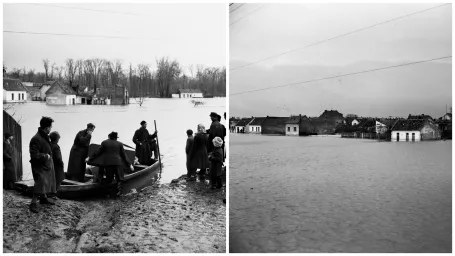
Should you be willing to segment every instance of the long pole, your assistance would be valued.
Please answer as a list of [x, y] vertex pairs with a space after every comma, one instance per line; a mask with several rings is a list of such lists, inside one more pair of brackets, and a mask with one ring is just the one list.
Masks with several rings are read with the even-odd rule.
[[[158, 150], [157, 148], [159, 161], [160, 171], [160, 175], [162, 171], [161, 158], [160, 149], [159, 144], [158, 135], [156, 136], [157, 144]], [[157, 131], [156, 120], [154, 120], [155, 130], [156, 133]]]

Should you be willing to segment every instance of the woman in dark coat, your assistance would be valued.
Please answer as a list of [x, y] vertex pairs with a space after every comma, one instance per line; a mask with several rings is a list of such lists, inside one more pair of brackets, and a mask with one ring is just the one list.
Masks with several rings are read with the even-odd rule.
[[49, 136], [51, 141], [52, 155], [54, 165], [56, 184], [56, 190], [59, 191], [61, 183], [64, 179], [65, 178], [64, 169], [64, 164], [62, 158], [60, 146], [58, 144], [60, 137], [59, 133], [57, 132], [51, 132]]
[[71, 149], [68, 164], [67, 174], [69, 179], [72, 180], [82, 182], [84, 181], [86, 166], [85, 160], [88, 156], [88, 152], [91, 138], [91, 135], [95, 128], [95, 127], [92, 123], [87, 124], [87, 129], [78, 132], [74, 140], [74, 143]]
[[205, 133], [205, 129], [204, 125], [200, 124], [199, 124], [197, 130], [198, 128], [198, 131], [194, 137], [194, 142], [190, 154], [191, 167], [194, 168], [200, 169], [200, 174], [204, 173], [207, 168], [209, 168], [208, 154], [207, 152], [208, 138], [207, 140], [208, 135]]
[[9, 133], [5, 133], [4, 135], [3, 150], [3, 163], [4, 167], [3, 174], [3, 188], [6, 189], [14, 189], [14, 184], [17, 180], [16, 170], [15, 167], [13, 155], [13, 148], [11, 142], [13, 138], [13, 135]]
[[38, 212], [36, 203], [38, 198], [40, 198], [40, 203], [45, 204], [56, 204], [46, 197], [49, 194], [55, 194], [56, 190], [55, 185], [56, 185], [55, 178], [54, 164], [53, 164], [51, 143], [48, 135], [51, 129], [53, 120], [48, 117], [43, 117], [40, 122], [40, 126], [37, 133], [31, 140], [29, 145], [29, 149], [31, 160], [30, 160], [34, 182], [33, 195], [32, 201], [30, 205], [30, 210], [36, 213]]
[[211, 189], [215, 189], [215, 188], [219, 189], [223, 186], [221, 177], [222, 171], [223, 160], [224, 160], [222, 147], [224, 142], [223, 141], [220, 137], [215, 137], [212, 141], [213, 146], [214, 144], [214, 151], [209, 154], [210, 166], [210, 177]]

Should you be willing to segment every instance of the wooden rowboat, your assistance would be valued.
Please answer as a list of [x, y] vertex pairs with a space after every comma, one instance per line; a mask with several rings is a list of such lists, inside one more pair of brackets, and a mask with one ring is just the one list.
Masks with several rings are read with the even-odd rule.
[[[92, 180], [94, 175], [85, 174], [85, 181], [81, 182], [65, 179], [62, 182], [60, 189], [58, 193], [58, 197], [63, 198], [81, 198], [99, 195], [101, 195], [109, 188], [114, 188], [116, 185], [115, 181], [110, 184], [106, 184], [94, 183]], [[150, 165], [133, 165], [135, 171], [131, 173], [128, 167], [125, 166], [124, 182], [128, 182], [145, 174], [149, 174], [160, 171], [159, 161], [151, 159]], [[31, 194], [33, 190], [34, 182], [33, 180], [26, 180], [14, 183], [17, 190], [25, 194]], [[125, 149], [127, 155], [131, 162], [133, 162], [135, 156], [135, 152], [129, 149]], [[91, 144], [89, 148], [89, 156], [101, 146], [97, 144]]]

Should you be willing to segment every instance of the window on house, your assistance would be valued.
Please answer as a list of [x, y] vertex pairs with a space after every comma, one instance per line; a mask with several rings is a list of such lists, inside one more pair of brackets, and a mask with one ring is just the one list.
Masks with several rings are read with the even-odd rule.
[[289, 133], [290, 131], [290, 127], [289, 126], [287, 130], [288, 130]]
[[12, 98], [10, 99], [14, 100], [14, 93], [10, 94], [12, 95]]
[[295, 128], [294, 126], [294, 132], [298, 131], [297, 130], [296, 126]]

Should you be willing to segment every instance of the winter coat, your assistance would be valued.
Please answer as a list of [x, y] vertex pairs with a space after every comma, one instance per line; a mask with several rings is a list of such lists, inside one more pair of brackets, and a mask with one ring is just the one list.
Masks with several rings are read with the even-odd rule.
[[3, 163], [4, 167], [3, 174], [3, 188], [6, 189], [14, 189], [14, 184], [17, 180], [18, 182], [17, 175], [15, 165], [13, 157], [13, 149], [12, 145], [5, 140], [3, 143]]
[[147, 129], [142, 127], [140, 129], [136, 130], [136, 131], [133, 137], [133, 141], [136, 145], [136, 151], [135, 149], [136, 154], [135, 156], [137, 157], [140, 164], [146, 165], [150, 165], [150, 160], [152, 156], [151, 145], [154, 145], [154, 138], [156, 138], [156, 133], [150, 135]]
[[209, 158], [210, 162], [210, 170], [211, 174], [215, 174], [216, 172], [216, 176], [221, 176], [222, 172], [222, 166], [224, 157], [222, 148], [218, 147], [215, 147]]
[[52, 155], [54, 166], [57, 190], [59, 188], [61, 183], [65, 178], [64, 168], [64, 164], [62, 158], [60, 146], [56, 143], [51, 141]]
[[[42, 129], [38, 128], [38, 132], [31, 140], [29, 146], [31, 168], [34, 181], [33, 193], [37, 195], [42, 195], [52, 193], [56, 193], [56, 183], [54, 167], [52, 150], [50, 140], [48, 136]], [[47, 155], [51, 156], [48, 160], [46, 156]]]
[[208, 142], [207, 138], [207, 134], [201, 133], [197, 133], [194, 137], [194, 141], [193, 146], [190, 152], [190, 159], [191, 165], [189, 165], [193, 168], [198, 168], [202, 170], [204, 170], [209, 167], [207, 148], [207, 144]]
[[90, 165], [101, 166], [101, 167], [112, 166], [122, 166], [124, 165], [128, 167], [132, 164], [126, 153], [122, 143], [115, 140], [108, 139], [103, 141], [97, 151], [90, 156], [89, 161]]
[[212, 152], [214, 150], [214, 146], [212, 142], [212, 140], [216, 137], [220, 137], [223, 141], [223, 147], [226, 134], [226, 129], [224, 125], [220, 124], [220, 122], [218, 121], [213, 121], [211, 125], [208, 133], [209, 133], [208, 143], [209, 143], [207, 147], [208, 152]]
[[91, 139], [91, 135], [87, 133], [87, 130], [83, 130], [78, 132], [74, 140], [74, 143], [71, 149], [68, 164], [67, 174], [69, 179], [82, 182], [84, 181], [85, 175], [86, 165], [85, 160], [88, 156], [88, 152]]

